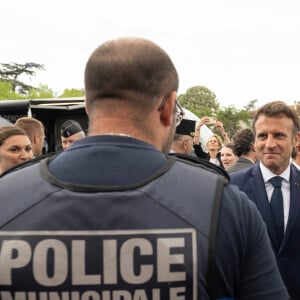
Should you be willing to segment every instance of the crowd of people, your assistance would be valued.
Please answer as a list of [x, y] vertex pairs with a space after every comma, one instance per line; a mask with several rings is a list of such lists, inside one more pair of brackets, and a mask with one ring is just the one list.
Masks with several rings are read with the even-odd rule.
[[[296, 239], [300, 234], [300, 221], [299, 119], [295, 111], [282, 101], [269, 102], [256, 111], [252, 128], [242, 129], [230, 138], [219, 120], [204, 115], [198, 122], [186, 119], [177, 98], [179, 80], [175, 66], [167, 53], [153, 42], [140, 38], [121, 38], [104, 43], [92, 52], [85, 66], [86, 109], [89, 119], [89, 131], [87, 135], [76, 120], [67, 120], [61, 127], [62, 151], [50, 157], [43, 155], [45, 128], [40, 121], [29, 117], [21, 118], [13, 125], [0, 128], [0, 280], [0, 299], [16, 299], [20, 292], [27, 299], [50, 299], [47, 295], [54, 294], [61, 299], [95, 299], [238, 299], [275, 300], [300, 299], [298, 276], [300, 265], [300, 245]], [[212, 123], [218, 133], [208, 138], [205, 152], [200, 141], [201, 127]], [[10, 172], [17, 165], [21, 166]]]
[[[51, 153], [47, 154], [45, 148], [46, 141], [45, 140], [45, 127], [42, 122], [32, 117], [22, 117], [17, 119], [14, 125], [4, 126], [0, 127], [0, 176], [15, 169], [19, 169], [18, 167], [23, 164], [34, 159], [34, 162], [43, 159], [44, 157], [53, 155], [57, 153]], [[66, 120], [61, 127], [61, 141], [62, 149], [65, 150], [71, 146], [76, 141], [85, 137], [85, 133], [80, 124], [74, 120]]]

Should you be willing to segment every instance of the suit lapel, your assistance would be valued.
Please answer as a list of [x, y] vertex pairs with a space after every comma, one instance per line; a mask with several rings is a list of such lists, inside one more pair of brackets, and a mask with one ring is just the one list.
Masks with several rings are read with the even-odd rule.
[[[258, 162], [253, 168], [249, 184], [250, 184], [251, 193], [253, 194], [253, 200], [257, 206], [266, 224], [269, 234], [271, 240], [275, 248], [279, 250], [279, 244], [277, 239], [277, 235], [274, 222], [272, 213], [267, 195], [263, 178], [259, 166]], [[299, 190], [300, 193], [300, 187]]]
[[282, 245], [283, 246], [280, 248], [285, 248], [284, 247], [287, 242], [295, 224], [299, 215], [300, 203], [300, 172], [296, 167], [291, 164], [290, 183], [290, 207], [288, 221]]

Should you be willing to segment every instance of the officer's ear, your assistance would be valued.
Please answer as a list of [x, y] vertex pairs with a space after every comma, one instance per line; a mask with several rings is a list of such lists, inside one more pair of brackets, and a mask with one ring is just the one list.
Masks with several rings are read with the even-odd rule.
[[189, 142], [187, 138], [183, 138], [182, 142], [183, 148], [183, 149], [187, 149], [188, 148], [188, 144]]
[[172, 124], [173, 118], [175, 118], [176, 117], [174, 112], [175, 110], [176, 101], [177, 93], [178, 92], [174, 91], [164, 98], [163, 98], [159, 107], [158, 110], [160, 113], [160, 117], [161, 123], [162, 123], [166, 126], [171, 126]]

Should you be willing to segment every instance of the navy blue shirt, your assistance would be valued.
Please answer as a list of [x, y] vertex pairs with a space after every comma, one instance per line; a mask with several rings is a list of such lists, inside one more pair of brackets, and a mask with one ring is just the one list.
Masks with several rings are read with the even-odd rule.
[[166, 161], [166, 156], [162, 153], [158, 151], [151, 145], [136, 139], [130, 137], [122, 136], [103, 135], [101, 136], [91, 136], [77, 141], [70, 147], [58, 155], [49, 165], [49, 169], [51, 173], [61, 180], [80, 184], [101, 185], [106, 185], [113, 186], [134, 184], [143, 180], [151, 175], [161, 168]]

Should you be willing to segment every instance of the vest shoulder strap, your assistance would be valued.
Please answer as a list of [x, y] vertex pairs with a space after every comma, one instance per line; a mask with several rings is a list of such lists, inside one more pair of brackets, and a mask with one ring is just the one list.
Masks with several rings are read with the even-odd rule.
[[209, 294], [211, 297], [211, 299], [216, 299], [215, 293], [216, 289], [215, 284], [216, 279], [215, 276], [215, 264], [216, 242], [216, 238], [218, 226], [219, 217], [221, 204], [222, 194], [224, 183], [224, 181], [219, 177], [217, 182], [217, 186], [215, 196], [212, 213], [210, 227], [208, 253], [207, 271], [206, 275], [207, 281]]
[[201, 158], [187, 154], [177, 153], [169, 153], [168, 156], [178, 158], [176, 159], [182, 160], [188, 163], [193, 163], [197, 164], [203, 168], [220, 175], [225, 178], [227, 182], [230, 182], [230, 177], [228, 173], [222, 168], [202, 158]]
[[224, 185], [230, 181], [230, 178], [227, 172], [219, 167], [203, 159], [189, 155], [175, 153], [170, 155], [177, 159], [192, 163], [198, 164], [202, 167], [211, 171], [218, 174], [217, 182], [214, 201], [213, 206], [211, 217], [210, 229], [209, 234], [208, 257], [207, 266], [206, 279], [208, 287], [208, 291], [211, 299], [216, 299], [215, 291], [217, 286], [216, 282], [215, 273], [215, 265], [216, 243], [216, 238], [220, 211], [222, 195]]

